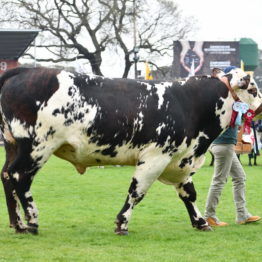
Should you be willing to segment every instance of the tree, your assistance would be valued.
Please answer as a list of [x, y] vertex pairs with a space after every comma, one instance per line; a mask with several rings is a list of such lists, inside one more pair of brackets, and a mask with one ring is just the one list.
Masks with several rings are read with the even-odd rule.
[[[37, 28], [41, 30], [41, 43], [37, 47], [46, 49], [49, 52], [44, 52], [44, 57], [37, 58], [39, 62], [54, 62], [82, 60], [89, 61], [93, 73], [103, 75], [101, 70], [102, 58], [102, 54], [114, 51], [124, 57], [124, 70], [122, 76], [127, 77], [131, 67], [135, 62], [132, 57], [134, 54], [134, 47], [138, 47], [143, 57], [140, 61], [144, 61], [150, 53], [152, 58], [150, 62], [153, 63], [155, 59], [166, 55], [172, 46], [174, 40], [181, 39], [194, 29], [193, 20], [186, 20], [181, 17], [181, 13], [178, 8], [172, 1], [162, 0], [47, 0], [0, 0], [2, 3], [0, 25], [5, 26], [10, 20], [14, 24], [22, 28]], [[28, 51], [27, 56], [34, 57]], [[134, 43], [134, 30], [136, 30], [135, 39]]]

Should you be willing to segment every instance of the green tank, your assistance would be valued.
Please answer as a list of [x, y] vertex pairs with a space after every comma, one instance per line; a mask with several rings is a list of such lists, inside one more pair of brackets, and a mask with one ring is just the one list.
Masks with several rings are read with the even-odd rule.
[[253, 39], [249, 38], [241, 38], [239, 43], [240, 49], [240, 58], [244, 63], [244, 70], [247, 71], [254, 71], [257, 67], [259, 64], [259, 59], [258, 46], [256, 42]]

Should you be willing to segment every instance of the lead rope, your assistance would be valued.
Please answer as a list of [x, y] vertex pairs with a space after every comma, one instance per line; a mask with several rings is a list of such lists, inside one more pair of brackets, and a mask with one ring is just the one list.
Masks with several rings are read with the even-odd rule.
[[239, 97], [237, 95], [230, 85], [227, 77], [224, 76], [219, 79], [226, 85], [232, 96], [235, 101], [240, 101]]

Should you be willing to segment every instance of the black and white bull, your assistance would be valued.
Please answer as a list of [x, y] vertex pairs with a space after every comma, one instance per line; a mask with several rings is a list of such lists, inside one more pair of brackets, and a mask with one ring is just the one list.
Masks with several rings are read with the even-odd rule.
[[[80, 174], [84, 173], [87, 167], [98, 165], [134, 165], [135, 170], [125, 203], [116, 219], [116, 234], [128, 234], [128, 223], [134, 206], [141, 201], [154, 181], [158, 180], [174, 187], [187, 208], [193, 227], [202, 230], [211, 230], [196, 206], [196, 193], [191, 177], [204, 162], [204, 155], [211, 143], [229, 124], [234, 100], [225, 83], [214, 77], [195, 77], [184, 83], [170, 82], [156, 83], [122, 79], [110, 79], [97, 76], [83, 75], [54, 69], [38, 68], [32, 69], [18, 68], [6, 72], [0, 80], [1, 94], [0, 103], [1, 125], [6, 153], [6, 161], [2, 170], [2, 179], [5, 191], [11, 225], [19, 232], [38, 233], [38, 212], [29, 189], [36, 173], [53, 154], [72, 163]], [[238, 69], [230, 72], [226, 78], [240, 99], [250, 105], [254, 110], [260, 106], [262, 98], [253, 80], [242, 71]], [[27, 223], [25, 226], [20, 214], [18, 201], [22, 205]]]

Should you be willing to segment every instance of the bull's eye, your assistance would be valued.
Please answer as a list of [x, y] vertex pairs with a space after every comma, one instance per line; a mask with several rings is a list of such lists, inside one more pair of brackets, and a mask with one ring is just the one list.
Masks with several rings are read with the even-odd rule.
[[252, 94], [253, 96], [257, 96], [257, 88], [250, 88], [252, 89], [248, 89], [248, 93]]

